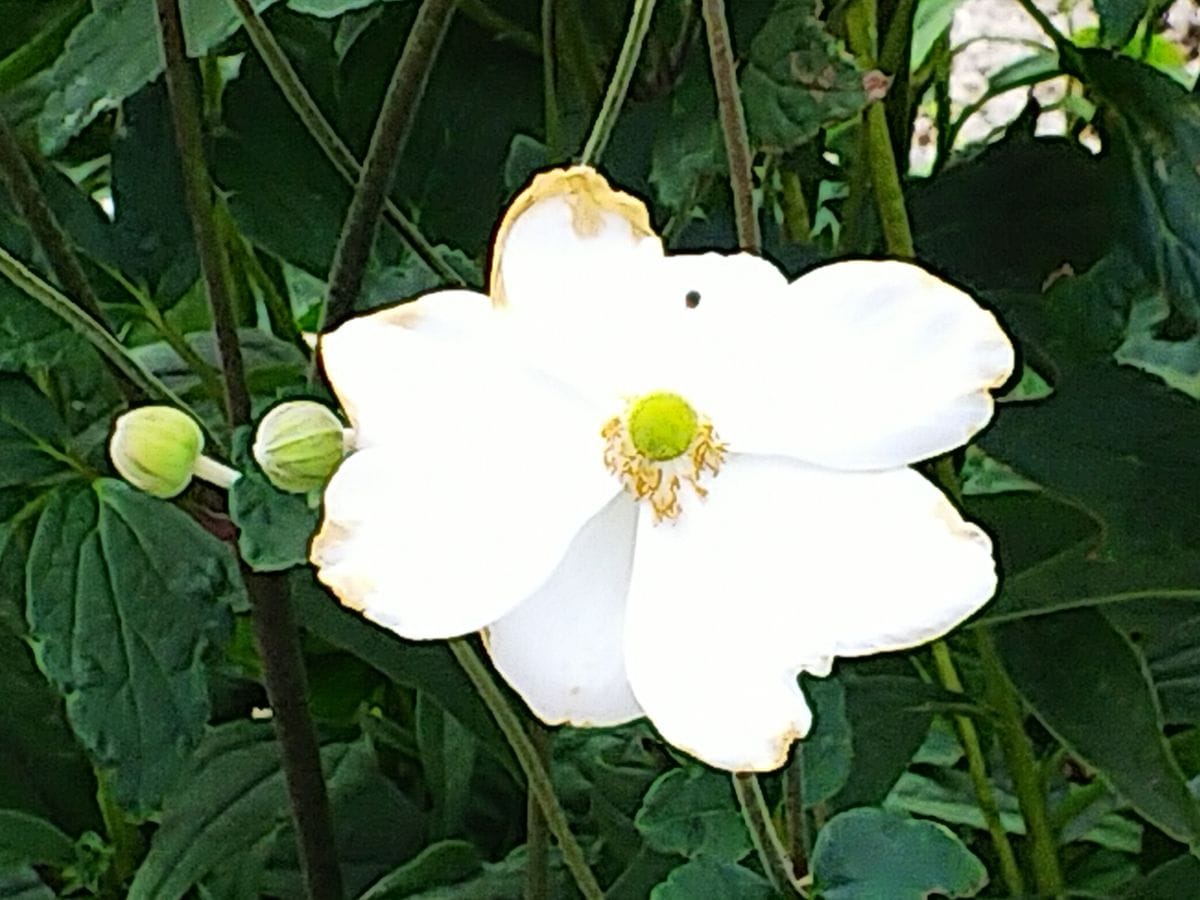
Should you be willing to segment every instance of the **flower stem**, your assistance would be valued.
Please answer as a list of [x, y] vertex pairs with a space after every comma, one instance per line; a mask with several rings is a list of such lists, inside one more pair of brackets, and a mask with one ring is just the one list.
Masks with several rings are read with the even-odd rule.
[[744, 250], [755, 253], [761, 252], [761, 234], [752, 192], [752, 159], [743, 106], [737, 79], [724, 0], [703, 0], [701, 9], [708, 41], [710, 62], [718, 104], [719, 117], [730, 171], [730, 180], [739, 246]]
[[205, 455], [200, 455], [196, 460], [193, 467], [193, 475], [198, 478], [223, 489], [229, 489], [237, 479], [241, 477], [241, 473], [230, 467]]
[[[310, 900], [340, 900], [344, 896], [328, 797], [321, 769], [316, 732], [308, 710], [306, 673], [297, 630], [288, 594], [286, 575], [260, 575], [238, 560], [251, 604], [253, 629], [262, 662], [264, 681], [273, 716], [296, 834], [301, 869]], [[185, 191], [218, 345], [218, 354], [225, 379], [228, 422], [233, 428], [251, 423], [250, 401], [231, 302], [229, 262], [215, 220], [209, 178], [202, 151], [200, 123], [192, 77], [185, 54], [179, 0], [156, 0], [158, 26], [175, 133], [183, 166]]]
[[235, 425], [250, 420], [250, 401], [241, 360], [239, 339], [232, 310], [229, 262], [214, 220], [210, 182], [203, 154], [199, 115], [192, 73], [186, 59], [178, 0], [156, 0], [160, 40], [175, 137], [181, 162], [185, 196], [216, 333], [218, 355], [224, 375], [225, 400], [227, 419]]
[[803, 742], [796, 742], [793, 746], [792, 758], [783, 774], [783, 781], [785, 796], [785, 818], [788, 853], [794, 872], [802, 872], [808, 867], [812, 852], [812, 842], [808, 814], [805, 808], [804, 789], [805, 767]]
[[758, 780], [754, 773], [736, 772], [732, 776], [733, 786], [739, 802], [745, 822], [761, 864], [768, 879], [776, 892], [786, 897], [797, 897], [801, 896], [793, 871], [793, 866], [777, 835]]
[[[974, 722], [967, 716], [955, 715], [953, 721], [966, 755], [969, 773], [978, 804], [994, 847], [1007, 890], [1012, 896], [1023, 896], [1025, 891], [1024, 879], [1007, 833], [1002, 823], [996, 794], [988, 775], [984, 753]], [[939, 681], [950, 692], [960, 694], [966, 692], [954, 663], [948, 644], [942, 639], [932, 645], [933, 658]]]
[[1011, 775], [1028, 834], [1034, 879], [1038, 895], [1045, 897], [1061, 897], [1064, 893], [1065, 887], [1057, 852], [1057, 843], [1047, 808], [1044, 784], [1025, 727], [1019, 700], [1004, 668], [989, 631], [983, 627], [976, 627], [974, 631], [984, 679], [985, 694], [989, 704], [998, 715], [998, 736], [1008, 770]]
[[67, 296], [72, 297], [82, 310], [103, 326], [106, 322], [98, 300], [70, 244], [69, 239], [47, 202], [25, 157], [4, 116], [0, 112], [0, 182], [5, 183], [38, 245], [42, 249], [54, 275], [62, 286]]
[[634, 0], [629, 26], [600, 110], [579, 160], [583, 165], [594, 165], [602, 154], [614, 128], [633, 76], [650, 23], [656, 0]]
[[[549, 900], [549, 833], [545, 816], [534, 792], [527, 788], [527, 831], [526, 842], [528, 850], [525, 875], [524, 900]], [[551, 734], [546, 728], [535, 722], [530, 726], [530, 736], [543, 766], [548, 770], [550, 765], [550, 746]]]
[[544, 122], [545, 138], [549, 159], [557, 159], [560, 143], [560, 118], [558, 105], [555, 42], [554, 38], [555, 26], [555, 8], [556, 0], [541, 0], [541, 25], [543, 84]]
[[[889, 254], [902, 258], [913, 258], [915, 251], [908, 216], [904, 201], [896, 155], [889, 132], [885, 107], [882, 101], [873, 101], [864, 112], [860, 124], [866, 134], [865, 145], [868, 168], [875, 195], [886, 247]], [[876, 10], [874, 0], [855, 0], [847, 10], [847, 26], [850, 46], [862, 66], [871, 68], [875, 64], [876, 50], [872, 36], [875, 30]]]
[[588, 900], [602, 900], [603, 892], [589, 866], [581, 848], [571, 832], [564, 812], [555, 795], [550, 776], [533, 742], [484, 663], [465, 637], [448, 641], [450, 648], [507, 739], [527, 779], [529, 791], [534, 795], [545, 817], [547, 826], [557, 841], [565, 864], [573, 876], [581, 894]]
[[434, 60], [447, 31], [457, 0], [423, 0], [389, 84], [360, 175], [342, 228], [331, 269], [322, 326], [336, 325], [348, 316], [359, 293], [382, 211], [393, 181], [398, 160], [409, 133]]
[[344, 893], [327, 790], [322, 772], [317, 737], [308, 706], [308, 690], [305, 666], [285, 574], [254, 572], [242, 561], [241, 568], [252, 608], [252, 625], [281, 756], [303, 876], [309, 900], [342, 900]]
[[[362, 171], [362, 165], [323, 115], [291, 64], [286, 55], [249, 0], [232, 0], [251, 40], [277, 86], [320, 148], [349, 184], [356, 185]], [[383, 216], [430, 269], [450, 284], [461, 286], [465, 281], [441, 256], [437, 248], [428, 241], [413, 223], [390, 199], [384, 198]]]

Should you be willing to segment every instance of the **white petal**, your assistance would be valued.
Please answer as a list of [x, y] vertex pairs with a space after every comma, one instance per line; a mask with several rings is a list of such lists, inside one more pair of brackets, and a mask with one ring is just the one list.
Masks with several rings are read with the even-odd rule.
[[706, 502], [689, 507], [673, 525], [640, 528], [627, 613], [626, 663], [635, 697], [666, 739], [714, 766], [736, 770], [769, 770], [784, 764], [790, 742], [806, 732], [810, 718], [795, 680], [800, 669], [825, 674], [834, 655], [861, 655], [916, 646], [946, 633], [986, 603], [997, 586], [990, 541], [977, 527], [962, 520], [940, 491], [909, 469], [856, 473], [824, 470], [782, 458], [731, 456], [711, 487]]
[[695, 393], [723, 439], [738, 451], [783, 454], [833, 468], [860, 469], [889, 468], [925, 459], [960, 446], [988, 423], [994, 410], [990, 390], [1005, 382], [1014, 368], [1014, 348], [992, 314], [981, 308], [969, 295], [916, 266], [896, 261], [843, 261], [815, 269], [780, 291], [771, 265], [763, 261], [756, 267], [733, 256], [727, 260], [712, 256], [671, 258], [676, 293], [687, 282], [701, 292], [692, 345], [701, 352], [686, 356], [703, 367], [689, 374]]
[[580, 166], [540, 173], [512, 203], [496, 234], [489, 291], [509, 320], [530, 364], [542, 367], [576, 387], [608, 401], [621, 394], [629, 370], [627, 346], [639, 333], [638, 320], [654, 297], [646, 271], [662, 261], [662, 244], [651, 228], [646, 208], [640, 200], [612, 189], [596, 171]]
[[624, 661], [624, 611], [632, 564], [638, 509], [630, 496], [621, 492], [580, 531], [553, 575], [532, 597], [484, 631], [485, 643], [496, 668], [542, 721], [554, 725], [566, 723], [580, 727], [603, 727], [624, 723], [643, 715], [629, 688]]
[[476, 630], [499, 618], [531, 594], [549, 577], [581, 526], [614, 495], [614, 482], [603, 466], [598, 414], [554, 384], [512, 367], [501, 344], [487, 340], [492, 313], [487, 298], [467, 292], [446, 292], [349, 322], [322, 340], [322, 358], [337, 395], [354, 422], [357, 451], [338, 468], [324, 494], [324, 520], [310, 552], [321, 578], [347, 604], [410, 639], [446, 637]]

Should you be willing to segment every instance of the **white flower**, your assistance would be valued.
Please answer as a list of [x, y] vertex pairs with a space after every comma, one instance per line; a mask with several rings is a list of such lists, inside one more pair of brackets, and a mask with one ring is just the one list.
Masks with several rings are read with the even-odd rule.
[[324, 368], [356, 430], [356, 448], [326, 488], [323, 524], [311, 551], [321, 578], [348, 605], [409, 639], [450, 637], [482, 629], [495, 666], [545, 722], [611, 726], [646, 714], [666, 739], [711, 765], [732, 770], [769, 770], [784, 764], [789, 746], [812, 724], [796, 674], [828, 675], [834, 658], [914, 647], [946, 633], [985, 604], [997, 586], [989, 538], [909, 465], [960, 446], [988, 422], [994, 409], [989, 391], [1008, 379], [1014, 364], [1012, 345], [994, 319], [966, 294], [913, 265], [888, 261], [844, 261], [816, 269], [790, 284], [769, 262], [748, 254], [665, 255], [641, 202], [613, 190], [591, 169], [545, 172], [512, 204], [496, 235], [489, 297], [463, 290], [443, 291], [348, 322], [321, 341]]

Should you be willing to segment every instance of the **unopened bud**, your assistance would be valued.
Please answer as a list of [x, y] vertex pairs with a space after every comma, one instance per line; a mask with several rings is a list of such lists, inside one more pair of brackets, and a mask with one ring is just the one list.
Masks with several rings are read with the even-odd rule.
[[343, 425], [333, 412], [318, 402], [306, 400], [283, 402], [272, 409], [259, 424], [252, 450], [254, 458], [272, 484], [281, 490], [293, 493], [304, 493], [321, 487], [343, 458], [345, 445]]
[[190, 482], [203, 449], [204, 439], [198, 424], [185, 413], [167, 406], [144, 406], [125, 413], [117, 419], [109, 445], [110, 456], [115, 467], [122, 477], [132, 485], [157, 497], [170, 498], [182, 492]]

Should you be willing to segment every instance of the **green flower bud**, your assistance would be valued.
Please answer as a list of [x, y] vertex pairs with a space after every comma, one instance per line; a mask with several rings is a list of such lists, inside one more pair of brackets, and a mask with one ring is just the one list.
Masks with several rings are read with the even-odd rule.
[[185, 413], [168, 406], [145, 406], [127, 412], [117, 419], [109, 445], [110, 457], [116, 469], [125, 480], [137, 488], [160, 498], [174, 497], [183, 491], [191, 481], [204, 444], [203, 435], [197, 423]]
[[339, 419], [326, 406], [314, 401], [300, 400], [281, 403], [272, 409], [259, 424], [252, 450], [254, 458], [272, 484], [281, 490], [293, 493], [304, 493], [321, 487], [344, 456], [344, 428]]

